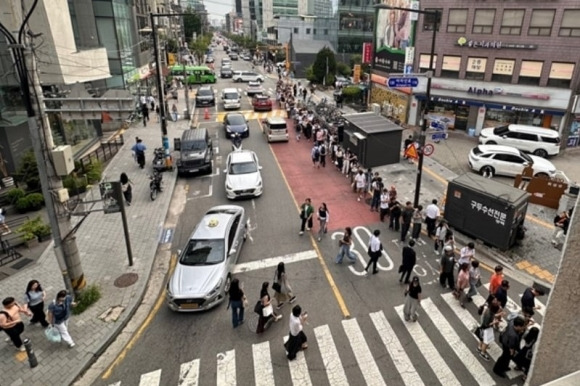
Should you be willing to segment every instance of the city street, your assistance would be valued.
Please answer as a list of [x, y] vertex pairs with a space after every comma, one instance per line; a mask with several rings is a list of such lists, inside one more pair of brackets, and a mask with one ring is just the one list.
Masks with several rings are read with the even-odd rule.
[[[503, 380], [492, 373], [492, 366], [502, 351], [496, 343], [490, 349], [491, 362], [483, 360], [476, 351], [477, 341], [471, 331], [478, 323], [477, 306], [483, 303], [488, 291], [483, 285], [474, 299], [464, 310], [448, 291], [439, 285], [439, 262], [431, 241], [423, 234], [416, 247], [418, 262], [413, 272], [421, 279], [423, 300], [417, 323], [405, 322], [402, 317], [404, 286], [399, 283], [397, 271], [401, 260], [400, 234], [389, 230], [366, 205], [357, 201], [344, 177], [330, 166], [326, 169], [313, 169], [309, 157], [310, 144], [303, 141], [268, 145], [261, 134], [262, 129], [246, 98], [241, 109], [250, 121], [250, 137], [243, 140], [243, 147], [255, 151], [263, 168], [264, 194], [259, 198], [235, 202], [244, 207], [250, 217], [250, 232], [235, 270], [249, 301], [244, 324], [236, 329], [232, 329], [231, 314], [224, 303], [212, 310], [200, 313], [174, 313], [165, 305], [154, 308], [140, 334], [100, 376], [95, 385], [133, 386], [218, 384], [297, 385], [495, 385], [523, 384], [520, 372], [508, 371], [509, 379]], [[173, 200], [183, 203], [171, 248], [174, 256], [183, 246], [203, 213], [212, 206], [229, 203], [225, 196], [223, 170], [225, 158], [231, 147], [219, 122], [224, 110], [218, 104], [206, 121], [204, 109], [196, 109], [193, 121], [201, 127], [208, 128], [214, 141], [214, 173], [209, 176], [182, 178], [178, 180]], [[261, 335], [254, 334], [258, 315], [252, 313], [262, 281], [272, 281], [276, 264], [281, 261], [286, 261], [288, 277], [300, 306], [309, 313], [308, 324], [304, 328], [310, 347], [293, 361], [286, 360], [283, 343], [288, 333], [288, 319], [291, 307], [288, 303], [279, 311], [285, 316]], [[298, 236], [299, 222], [297, 207], [306, 195], [312, 196], [315, 207], [327, 196], [331, 215], [329, 231], [319, 242], [307, 232], [302, 236]], [[369, 237], [374, 229], [380, 229], [384, 250], [377, 275], [364, 275]], [[353, 227], [356, 264], [349, 266], [347, 259], [340, 265], [334, 262], [343, 228], [349, 225]], [[511, 283], [509, 309], [519, 309], [519, 296], [532, 281], [508, 270], [506, 274]], [[484, 264], [482, 282], [487, 284], [493, 262], [476, 251], [476, 255]], [[217, 97], [223, 87], [231, 87], [231, 81], [220, 80], [215, 86]], [[263, 86], [272, 93], [275, 87], [274, 80], [268, 78]], [[250, 67], [249, 63], [241, 61], [233, 65], [234, 69]], [[544, 307], [533, 318], [541, 324]], [[220, 61], [223, 51], [217, 50], [216, 63]], [[275, 110], [260, 117], [280, 113]], [[246, 84], [240, 83], [235, 86], [244, 89]]]

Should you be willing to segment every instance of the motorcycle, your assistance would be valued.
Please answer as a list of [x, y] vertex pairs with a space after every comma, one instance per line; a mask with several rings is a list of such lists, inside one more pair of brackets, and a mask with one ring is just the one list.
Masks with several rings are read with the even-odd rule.
[[232, 151], [237, 151], [242, 150], [242, 139], [240, 134], [239, 133], [235, 133], [231, 135], [232, 143]]
[[160, 172], [165, 170], [165, 155], [164, 148], [160, 147], [161, 148], [155, 148], [154, 151], [154, 157], [152, 162], [153, 164], [153, 169], [156, 171]]
[[156, 198], [158, 193], [162, 192], [162, 174], [154, 169], [153, 175], [150, 176], [150, 196], [153, 202]]

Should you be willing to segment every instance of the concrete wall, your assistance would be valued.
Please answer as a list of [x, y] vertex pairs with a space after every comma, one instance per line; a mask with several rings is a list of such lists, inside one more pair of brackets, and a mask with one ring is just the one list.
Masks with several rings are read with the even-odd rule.
[[578, 355], [578, 347], [580, 347], [580, 318], [577, 311], [580, 297], [580, 265], [577, 260], [580, 255], [580, 209], [576, 206], [572, 218], [563, 252], [563, 258], [552, 290], [549, 297], [545, 316], [543, 320], [540, 339], [533, 359], [528, 386], [538, 386], [574, 372], [580, 370], [580, 363]]

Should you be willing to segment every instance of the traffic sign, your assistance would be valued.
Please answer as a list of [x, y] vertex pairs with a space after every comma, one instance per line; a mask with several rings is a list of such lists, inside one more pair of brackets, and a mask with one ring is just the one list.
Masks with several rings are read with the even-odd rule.
[[431, 144], [426, 144], [423, 149], [423, 154], [427, 156], [429, 156], [433, 154], [434, 150], [434, 146]]
[[447, 139], [447, 133], [433, 133], [431, 137], [433, 141], [434, 140], [443, 140]]
[[405, 157], [413, 159], [418, 159], [418, 155], [416, 146], [414, 145], [416, 144], [411, 144], [406, 148], [404, 153]]
[[388, 81], [388, 86], [392, 88], [407, 87], [417, 87], [419, 83], [418, 78], [410, 77], [404, 77], [400, 78], [389, 78]]

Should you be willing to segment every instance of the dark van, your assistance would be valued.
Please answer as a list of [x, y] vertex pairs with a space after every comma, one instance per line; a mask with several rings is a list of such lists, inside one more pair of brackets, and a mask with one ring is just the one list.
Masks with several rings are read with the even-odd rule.
[[174, 150], [180, 153], [175, 157], [178, 175], [183, 175], [191, 173], [198, 173], [198, 172], [212, 174], [212, 166], [213, 148], [211, 139], [206, 128], [196, 128], [187, 130], [183, 132], [181, 139], [177, 138], [174, 139]]

